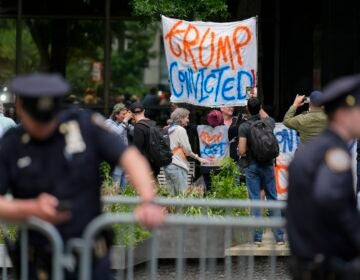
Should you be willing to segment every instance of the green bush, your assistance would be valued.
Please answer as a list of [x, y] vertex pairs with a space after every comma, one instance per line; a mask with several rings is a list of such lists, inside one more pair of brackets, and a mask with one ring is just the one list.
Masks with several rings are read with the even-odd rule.
[[[238, 179], [240, 174], [235, 162], [230, 158], [225, 158], [220, 165], [219, 171], [215, 174], [211, 174], [211, 178], [212, 190], [205, 195], [204, 190], [198, 187], [192, 186], [185, 192], [175, 197], [180, 200], [192, 198], [221, 199], [248, 199], [247, 190], [245, 184], [240, 184]], [[122, 225], [118, 224], [113, 226], [115, 234], [115, 244], [126, 245], [131, 244], [135, 244], [149, 238], [151, 236], [150, 232], [137, 225]], [[237, 216], [249, 216], [249, 209], [235, 209], [215, 208], [191, 206], [181, 208], [181, 213], [185, 215], [194, 216], [204, 215], [221, 217], [226, 215]], [[120, 189], [116, 184], [114, 184], [110, 175], [110, 166], [106, 163], [102, 163], [100, 168], [103, 180], [102, 187], [102, 193], [106, 195], [112, 195], [137, 196], [136, 190], [130, 185], [124, 189]], [[111, 213], [132, 212], [136, 206], [117, 204], [113, 204], [106, 207], [104, 210]], [[157, 191], [157, 195], [163, 197], [171, 197], [171, 195], [166, 187], [162, 187], [158, 186]], [[169, 213], [175, 213], [180, 207], [170, 206], [167, 209]]]
[[[114, 231], [114, 243], [117, 245], [123, 245], [136, 244], [147, 239], [151, 236], [150, 232], [138, 225], [120, 224], [116, 224], [112, 227]], [[133, 213], [135, 206], [131, 205], [126, 205], [118, 203], [117, 204], [113, 204], [108, 207], [107, 212], [114, 213]], [[137, 195], [132, 187], [128, 186], [123, 193], [124, 195], [131, 196]]]
[[[18, 235], [18, 226], [13, 225], [9, 225], [7, 228], [7, 236], [10, 240], [15, 241]], [[6, 230], [6, 227], [1, 227], [0, 230], [0, 244], [3, 244], [4, 242], [5, 235], [4, 234], [4, 230]]]
[[[244, 183], [239, 184], [239, 179], [240, 173], [238, 168], [234, 160], [229, 157], [225, 157], [220, 164], [219, 171], [215, 174], [211, 174], [211, 184], [212, 188], [207, 197], [210, 199], [248, 199], [248, 194], [246, 186]], [[210, 208], [208, 212], [210, 216], [218, 215], [222, 215], [229, 214], [233, 216], [249, 216], [249, 209], [233, 209], [230, 211], [223, 208]]]

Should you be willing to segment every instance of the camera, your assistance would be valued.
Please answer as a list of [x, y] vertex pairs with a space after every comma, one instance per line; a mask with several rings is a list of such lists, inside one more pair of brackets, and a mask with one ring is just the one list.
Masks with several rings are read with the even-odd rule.
[[304, 102], [305, 104], [310, 102], [310, 98], [305, 96], [303, 100], [303, 104]]
[[246, 99], [250, 99], [252, 97], [257, 97], [257, 87], [253, 87], [250, 86], [246, 87]]

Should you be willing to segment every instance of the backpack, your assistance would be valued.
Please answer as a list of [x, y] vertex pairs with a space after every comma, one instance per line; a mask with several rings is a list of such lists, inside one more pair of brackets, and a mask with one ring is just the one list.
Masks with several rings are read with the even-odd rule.
[[249, 145], [253, 156], [257, 162], [262, 163], [267, 162], [276, 158], [279, 154], [279, 146], [276, 138], [273, 132], [273, 128], [263, 120], [257, 120], [255, 121], [250, 121], [250, 126]]
[[154, 166], [161, 167], [169, 165], [172, 161], [172, 152], [170, 148], [170, 140], [166, 128], [162, 129], [154, 125], [150, 125], [142, 121], [141, 124], [149, 128], [149, 136], [147, 150], [147, 155], [149, 160]]

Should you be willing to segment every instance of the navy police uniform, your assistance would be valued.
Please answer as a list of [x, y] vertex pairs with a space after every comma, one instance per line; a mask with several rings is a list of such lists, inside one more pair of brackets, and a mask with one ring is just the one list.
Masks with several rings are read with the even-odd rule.
[[[298, 149], [292, 162], [289, 167], [289, 183], [287, 217], [287, 226], [290, 248], [293, 256], [292, 271], [294, 279], [360, 279], [360, 264], [358, 258], [360, 251], [360, 215], [357, 209], [351, 166], [352, 162], [347, 143], [334, 131], [328, 128], [318, 137]], [[354, 76], [336, 80], [326, 88], [322, 97], [317, 102], [319, 106], [324, 105], [326, 113], [330, 114], [340, 107], [360, 106], [360, 76]]]
[[[75, 109], [57, 113], [57, 127], [53, 134], [46, 140], [33, 139], [22, 126], [9, 130], [2, 139], [0, 146], [0, 192], [3, 196], [7, 192], [11, 192], [15, 198], [34, 198], [44, 192], [54, 195], [60, 202], [65, 202], [70, 207], [71, 215], [70, 219], [57, 227], [64, 240], [81, 236], [86, 225], [95, 217], [101, 213], [99, 163], [105, 160], [113, 166], [117, 164], [126, 147], [120, 138], [115, 134], [107, 130], [103, 124], [104, 120], [100, 115], [84, 110]], [[30, 99], [28, 105], [35, 115], [39, 110], [38, 120], [49, 118], [46, 114], [53, 114], [56, 108], [56, 98], [68, 92], [68, 85], [60, 76], [45, 74], [35, 74], [37, 75], [22, 76], [15, 78], [12, 82], [11, 90], [22, 97]], [[108, 256], [104, 255], [99, 258], [97, 271], [93, 272], [93, 279], [110, 279], [109, 261]], [[43, 262], [47, 252], [38, 255], [38, 259], [34, 260], [35, 268], [30, 265], [31, 274], [30, 279], [40, 279], [39, 270], [36, 265]], [[31, 247], [44, 248], [43, 238], [32, 232], [30, 236], [30, 253]], [[40, 267], [42, 275], [49, 275], [48, 267]], [[69, 275], [67, 279], [73, 279]]]

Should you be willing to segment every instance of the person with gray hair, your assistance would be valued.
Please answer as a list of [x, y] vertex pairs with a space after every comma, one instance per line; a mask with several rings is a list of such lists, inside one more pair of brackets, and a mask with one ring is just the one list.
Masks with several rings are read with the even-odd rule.
[[3, 103], [0, 102], [0, 127], [1, 132], [0, 137], [9, 129], [17, 126], [13, 119], [9, 118], [4, 116], [4, 108]]
[[172, 195], [176, 195], [180, 193], [185, 191], [188, 187], [187, 182], [187, 177], [189, 170], [189, 163], [186, 158], [188, 155], [201, 163], [207, 163], [207, 160], [200, 157], [192, 151], [188, 136], [184, 127], [188, 125], [189, 121], [189, 117], [190, 111], [184, 108], [176, 108], [172, 113], [168, 122], [169, 126], [168, 129], [168, 133], [170, 141], [170, 147], [173, 153], [172, 160], [171, 164], [170, 164], [164, 168], [165, 174], [166, 179], [169, 191]]

